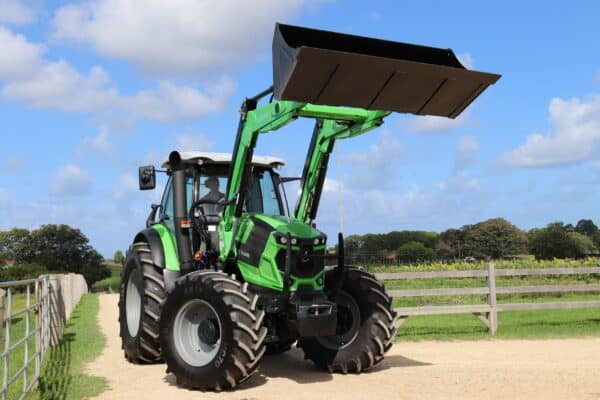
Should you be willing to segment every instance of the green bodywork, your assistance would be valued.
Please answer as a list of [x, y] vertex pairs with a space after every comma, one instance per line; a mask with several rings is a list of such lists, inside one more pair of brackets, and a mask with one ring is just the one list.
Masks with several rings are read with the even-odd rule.
[[172, 231], [162, 223], [160, 223], [152, 226], [152, 227], [158, 234], [161, 240], [164, 253], [165, 261], [165, 266], [167, 270], [179, 272], [180, 270], [180, 265], [177, 250], [176, 240]]
[[[238, 259], [237, 264], [245, 280], [249, 283], [279, 291], [283, 290], [283, 281], [280, 270], [284, 266], [277, 266], [276, 257], [280, 250], [285, 251], [286, 246], [276, 241], [275, 234], [285, 235], [289, 234], [296, 239], [311, 239], [324, 237], [321, 232], [295, 219], [277, 215], [267, 215], [250, 213], [242, 216], [236, 242], [240, 244], [246, 243], [250, 236], [254, 227], [253, 217], [259, 219], [271, 226], [273, 230], [270, 234], [258, 264], [255, 266]], [[291, 281], [290, 291], [296, 291], [300, 285], [310, 285], [316, 290], [323, 290], [323, 270], [314, 276], [306, 278], [290, 275]], [[319, 253], [324, 254], [326, 247], [325, 243], [314, 247], [314, 251]], [[292, 245], [292, 251], [299, 251], [301, 247]]]
[[[275, 101], [246, 112], [242, 116], [242, 123], [237, 150], [230, 169], [228, 191], [226, 195], [227, 203], [223, 211], [219, 231], [220, 258], [222, 262], [235, 263], [246, 282], [279, 291], [284, 289], [281, 265], [277, 265], [276, 257], [279, 252], [286, 249], [285, 245], [277, 242], [276, 235], [289, 235], [297, 239], [325, 238], [323, 234], [311, 226], [311, 211], [317, 208], [319, 183], [326, 171], [328, 157], [336, 140], [357, 136], [381, 125], [385, 117], [391, 113], [384, 111], [372, 111], [347, 107], [319, 106], [307, 103], [288, 101]], [[314, 118], [317, 122], [314, 137], [314, 145], [309, 152], [302, 178], [301, 193], [293, 217], [247, 213], [235, 216], [236, 203], [241, 200], [243, 178], [251, 155], [260, 134], [277, 130], [299, 117]], [[238, 247], [249, 240], [254, 228], [253, 218], [258, 218], [272, 228], [257, 265], [253, 265], [238, 259]], [[161, 238], [167, 270], [180, 271], [176, 242], [173, 232], [161, 222], [152, 226]], [[308, 285], [319, 292], [324, 288], [324, 268], [311, 277], [299, 277], [291, 274], [290, 292], [296, 291], [300, 285]], [[326, 249], [325, 241], [313, 247], [314, 254], [324, 254]], [[299, 251], [300, 247], [291, 245], [292, 251]]]
[[[283, 281], [280, 270], [275, 260], [276, 254], [286, 246], [276, 242], [274, 234], [279, 233], [284, 235], [289, 232], [295, 238], [312, 238], [323, 235], [312, 227], [311, 211], [318, 206], [319, 182], [323, 181], [329, 155], [336, 140], [357, 136], [381, 125], [390, 112], [386, 111], [372, 111], [356, 108], [315, 105], [308, 103], [289, 101], [275, 101], [249, 111], [243, 112], [237, 147], [230, 171], [228, 190], [226, 194], [227, 204], [222, 214], [219, 232], [221, 262], [236, 262], [245, 281], [261, 286], [277, 290], [283, 290]], [[307, 163], [302, 178], [301, 194], [293, 217], [253, 215], [270, 225], [273, 230], [260, 257], [259, 266], [252, 266], [238, 259], [238, 247], [248, 239], [252, 232], [253, 225], [249, 214], [235, 215], [236, 203], [242, 201], [243, 177], [249, 164], [248, 160], [251, 156], [260, 134], [277, 130], [299, 117], [313, 118], [317, 120], [314, 136], [315, 144], [308, 155]], [[301, 285], [310, 285], [316, 290], [323, 290], [324, 269], [311, 278], [291, 277], [292, 282], [290, 290], [294, 291]], [[324, 244], [313, 248], [314, 253], [324, 253], [326, 246]], [[295, 246], [291, 250], [299, 250]]]

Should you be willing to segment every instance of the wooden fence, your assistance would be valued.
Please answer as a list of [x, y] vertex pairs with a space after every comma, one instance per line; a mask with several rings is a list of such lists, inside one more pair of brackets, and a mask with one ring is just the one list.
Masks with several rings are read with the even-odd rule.
[[396, 280], [429, 279], [482, 278], [486, 278], [487, 284], [482, 287], [388, 290], [389, 294], [396, 298], [431, 296], [464, 295], [487, 295], [487, 304], [455, 305], [444, 305], [409, 307], [401, 307], [395, 309], [400, 319], [400, 326], [409, 316], [471, 313], [483, 322], [492, 336], [496, 333], [498, 326], [498, 312], [522, 310], [564, 309], [600, 307], [600, 301], [539, 302], [535, 303], [497, 303], [497, 294], [552, 293], [577, 292], [600, 292], [600, 284], [513, 286], [496, 286], [496, 277], [529, 276], [550, 276], [600, 274], [600, 267], [562, 268], [528, 269], [495, 269], [494, 263], [487, 263], [485, 270], [455, 271], [379, 273], [375, 274], [378, 279], [383, 281]]
[[[4, 351], [0, 353], [0, 368], [2, 372], [0, 378], [0, 400], [8, 399], [10, 388], [13, 398], [18, 394], [18, 399], [24, 399], [36, 385], [41, 373], [41, 367], [48, 349], [59, 344], [64, 324], [84, 293], [88, 291], [86, 283], [82, 275], [72, 274], [57, 274], [42, 276], [36, 279], [8, 282], [0, 282], [0, 329], [4, 343]], [[25, 295], [24, 305], [21, 309], [15, 310], [15, 297]], [[24, 324], [23, 334], [16, 336], [16, 330], [12, 328], [19, 321]], [[21, 386], [16, 389], [11, 389], [18, 381], [21, 377]], [[17, 352], [22, 350], [23, 358], [16, 356]]]

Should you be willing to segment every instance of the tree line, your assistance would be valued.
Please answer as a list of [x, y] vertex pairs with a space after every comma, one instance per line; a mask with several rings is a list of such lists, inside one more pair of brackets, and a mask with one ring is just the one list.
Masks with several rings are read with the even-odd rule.
[[110, 276], [110, 271], [104, 263], [103, 257], [90, 245], [87, 237], [79, 230], [66, 225], [43, 225], [38, 229], [30, 230], [17, 228], [7, 231], [0, 231], [0, 281], [8, 281], [33, 278], [46, 273], [75, 273], [82, 274], [89, 286], [98, 281]]
[[486, 259], [486, 258], [499, 259], [529, 254], [533, 255], [537, 260], [559, 258], [581, 258], [598, 255], [600, 247], [600, 230], [591, 219], [580, 219], [576, 225], [553, 222], [542, 228], [535, 228], [528, 231], [523, 231], [504, 218], [494, 218], [474, 224], [455, 229], [449, 229], [441, 233], [424, 231], [395, 231], [383, 234], [350, 235], [345, 240], [345, 253], [352, 263], [386, 262], [417, 262]]

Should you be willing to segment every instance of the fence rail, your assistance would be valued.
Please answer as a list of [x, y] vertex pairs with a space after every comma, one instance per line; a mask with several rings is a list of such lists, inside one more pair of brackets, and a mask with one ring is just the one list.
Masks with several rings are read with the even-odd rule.
[[600, 292], [600, 284], [564, 285], [501, 286], [496, 288], [496, 277], [527, 276], [551, 276], [600, 274], [600, 267], [560, 268], [522, 269], [495, 269], [494, 263], [486, 263], [486, 270], [455, 271], [379, 273], [375, 274], [376, 278], [383, 281], [395, 280], [426, 279], [486, 278], [487, 282], [486, 286], [471, 288], [447, 288], [390, 290], [389, 295], [398, 298], [429, 296], [476, 295], [487, 295], [487, 304], [425, 306], [396, 308], [401, 324], [410, 316], [419, 315], [430, 315], [472, 313], [487, 327], [490, 334], [494, 336], [498, 327], [498, 320], [497, 313], [502, 311], [585, 308], [600, 307], [600, 301], [581, 301], [537, 303], [517, 303], [497, 304], [497, 294], [552, 293], [575, 292]]
[[[43, 362], [48, 349], [59, 344], [63, 326], [81, 297], [88, 289], [82, 276], [73, 274], [64, 275], [45, 275], [36, 279], [8, 282], [0, 282], [0, 332], [0, 341], [4, 339], [4, 349], [0, 354], [0, 361], [2, 369], [0, 392], [0, 399], [7, 400], [10, 390], [21, 377], [22, 383], [20, 390], [12, 388], [11, 396], [19, 395], [18, 399], [24, 399], [36, 385], [40, 376]], [[25, 328], [23, 334], [16, 338], [15, 326], [20, 319]], [[23, 296], [25, 304], [22, 308], [15, 310], [16, 299]], [[15, 360], [16, 352], [23, 349], [23, 358]], [[19, 368], [11, 374], [11, 368], [15, 368], [14, 362]], [[29, 343], [34, 339], [34, 344]]]

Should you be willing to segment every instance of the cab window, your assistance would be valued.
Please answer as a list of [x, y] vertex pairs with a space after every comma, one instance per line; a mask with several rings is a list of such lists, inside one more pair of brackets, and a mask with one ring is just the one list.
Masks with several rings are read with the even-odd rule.
[[[161, 213], [160, 215], [161, 219], [168, 228], [174, 231], [174, 219], [173, 198], [172, 189], [173, 187], [172, 182], [172, 178], [169, 178], [163, 198], [161, 204]], [[191, 208], [194, 198], [194, 183], [193, 172], [190, 171], [186, 179], [186, 191], [187, 209]]]

